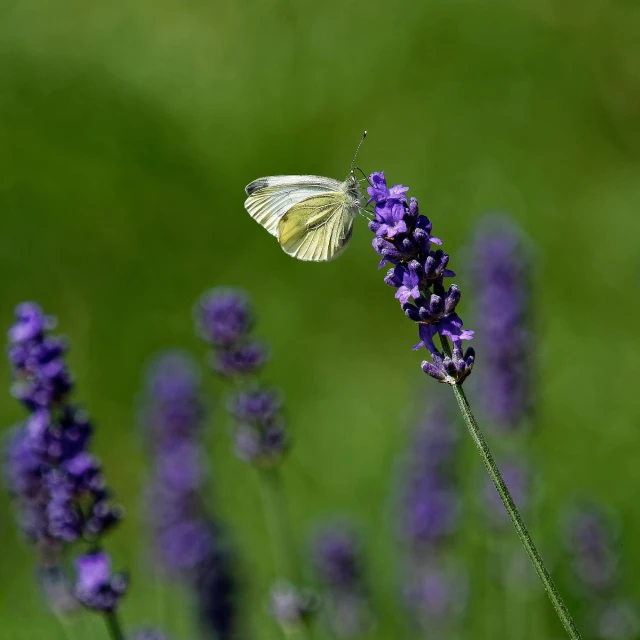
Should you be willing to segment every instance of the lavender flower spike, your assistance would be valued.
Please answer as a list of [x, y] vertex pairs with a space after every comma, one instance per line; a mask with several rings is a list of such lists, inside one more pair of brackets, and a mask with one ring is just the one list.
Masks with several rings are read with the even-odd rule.
[[[9, 489], [17, 508], [19, 522], [29, 541], [35, 546], [40, 565], [39, 574], [44, 577], [56, 576], [56, 587], [66, 583], [59, 568], [65, 547], [81, 540], [90, 542], [97, 549], [104, 534], [123, 518], [123, 510], [114, 504], [99, 461], [89, 451], [93, 427], [88, 415], [69, 400], [73, 380], [64, 359], [68, 346], [66, 341], [49, 333], [56, 321], [34, 303], [22, 303], [15, 309], [16, 322], [9, 330], [8, 358], [12, 368], [13, 380], [12, 393], [26, 408], [29, 414], [24, 423], [14, 431], [6, 449], [5, 472]], [[108, 557], [103, 552], [82, 556], [78, 561], [78, 579], [75, 590], [77, 599], [90, 608], [101, 611], [113, 611], [125, 591], [126, 581], [117, 577], [109, 577]], [[49, 579], [42, 582], [47, 589], [53, 584]], [[55, 599], [62, 594], [58, 588]]]
[[[384, 282], [397, 289], [396, 295], [406, 316], [418, 325], [420, 341], [414, 348], [425, 347], [431, 355], [432, 362], [422, 362], [423, 371], [440, 382], [453, 385], [460, 384], [470, 375], [476, 355], [471, 347], [462, 352], [462, 341], [471, 339], [474, 332], [463, 328], [463, 322], [455, 311], [461, 296], [459, 288], [454, 284], [445, 290], [444, 279], [456, 275], [447, 268], [450, 257], [441, 250], [433, 250], [431, 245], [440, 245], [442, 241], [431, 235], [432, 224], [426, 216], [419, 214], [417, 199], [408, 200], [405, 192], [409, 189], [400, 185], [388, 188], [383, 172], [370, 174], [368, 191], [370, 198], [369, 202], [374, 204], [375, 219], [368, 224], [375, 235], [372, 246], [382, 258], [379, 267], [391, 262], [396, 266], [387, 273]], [[434, 344], [436, 334], [453, 342], [453, 352], [451, 356], [441, 353]]]
[[455, 472], [459, 443], [448, 412], [442, 402], [436, 402], [424, 418], [411, 439], [402, 470], [399, 500], [399, 536], [405, 544], [405, 565], [402, 577], [404, 602], [416, 624], [425, 631], [437, 629], [439, 635], [451, 634], [459, 625], [466, 606], [467, 578], [463, 568], [452, 563], [448, 548], [454, 540], [460, 526], [461, 502], [458, 481]]
[[[407, 200], [406, 188], [399, 186], [388, 188], [384, 173], [374, 173], [369, 178], [369, 203], [373, 203], [375, 218], [368, 225], [374, 234], [373, 247], [381, 258], [379, 268], [389, 263], [395, 265], [387, 274], [384, 282], [398, 290], [397, 297], [406, 316], [418, 325], [420, 341], [414, 348], [425, 347], [431, 355], [431, 362], [422, 362], [423, 371], [440, 382], [451, 385], [468, 430], [494, 484], [524, 547], [544, 586], [557, 614], [569, 636], [574, 640], [578, 640], [580, 635], [520, 515], [473, 414], [461, 384], [471, 373], [475, 359], [475, 351], [470, 348], [463, 352], [462, 342], [473, 338], [473, 332], [463, 328], [463, 322], [456, 312], [462, 293], [455, 285], [445, 288], [444, 279], [455, 275], [448, 268], [448, 255], [431, 247], [442, 242], [431, 234], [432, 224], [427, 217], [419, 213], [417, 199]], [[437, 334], [440, 338], [442, 352], [435, 346], [434, 339]]]
[[311, 557], [318, 577], [324, 588], [326, 601], [324, 608], [331, 628], [338, 637], [345, 638], [356, 637], [370, 630], [374, 622], [370, 606], [365, 582], [359, 541], [351, 530], [343, 525], [335, 524], [322, 528], [312, 540]]
[[251, 310], [246, 296], [237, 290], [219, 288], [211, 290], [203, 295], [196, 306], [194, 314], [197, 330], [201, 338], [213, 346], [211, 363], [214, 370], [224, 377], [246, 376], [256, 373], [267, 360], [267, 353], [263, 346], [250, 336], [253, 320]]
[[197, 332], [212, 346], [211, 360], [212, 368], [221, 377], [234, 382], [235, 390], [228, 399], [227, 410], [232, 419], [232, 437], [236, 455], [256, 468], [261, 490], [261, 495], [272, 543], [275, 569], [279, 578], [284, 578], [272, 590], [269, 609], [287, 635], [293, 631], [301, 637], [306, 637], [306, 620], [314, 608], [308, 595], [299, 588], [300, 580], [293, 536], [288, 519], [286, 500], [280, 483], [279, 466], [290, 444], [279, 394], [259, 383], [256, 375], [266, 360], [266, 349], [251, 335], [252, 315], [245, 293], [230, 289], [213, 289], [202, 296], [195, 310]]
[[[156, 558], [161, 569], [170, 576], [182, 580], [194, 595], [203, 628], [212, 631], [217, 640], [226, 640], [236, 635], [236, 583], [227, 542], [222, 527], [205, 506], [208, 470], [204, 458], [203, 431], [206, 414], [200, 388], [200, 372], [189, 357], [179, 352], [170, 352], [158, 357], [149, 368], [143, 418], [154, 467], [148, 492], [149, 519], [154, 538]], [[227, 339], [241, 323], [237, 317], [228, 327], [218, 321], [215, 325], [217, 340]]]
[[250, 334], [253, 321], [251, 310], [246, 295], [239, 291], [221, 288], [211, 290], [202, 296], [195, 309], [196, 327], [200, 336], [212, 345], [211, 362], [213, 370], [223, 377], [237, 380], [239, 389], [229, 400], [227, 408], [233, 419], [233, 439], [235, 452], [240, 459], [261, 467], [271, 467], [278, 464], [288, 449], [289, 441], [286, 424], [281, 411], [281, 400], [277, 393], [251, 380], [267, 360], [267, 350]]
[[485, 412], [492, 424], [503, 431], [516, 428], [527, 418], [533, 404], [531, 378], [534, 343], [530, 329], [531, 267], [530, 253], [523, 234], [506, 215], [492, 215], [483, 219], [476, 234], [473, 250], [473, 276], [477, 299], [477, 319], [480, 324], [480, 334], [487, 348], [486, 355], [485, 374], [480, 382]]

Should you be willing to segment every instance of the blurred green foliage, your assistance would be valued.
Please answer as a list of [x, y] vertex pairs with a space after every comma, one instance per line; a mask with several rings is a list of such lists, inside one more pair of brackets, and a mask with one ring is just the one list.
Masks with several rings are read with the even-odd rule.
[[[284, 473], [296, 530], [302, 542], [311, 525], [331, 513], [352, 512], [365, 528], [381, 638], [399, 638], [406, 628], [397, 603], [396, 553], [388, 507], [393, 465], [416, 407], [449, 390], [420, 373], [413, 326], [404, 320], [382, 279], [364, 222], [358, 218], [350, 250], [336, 262], [320, 265], [292, 261], [243, 210], [243, 185], [261, 175], [308, 172], [343, 178], [363, 128], [370, 131], [358, 162], [367, 171], [386, 170], [389, 181], [409, 184], [443, 240], [464, 285], [461, 253], [479, 216], [492, 209], [511, 212], [537, 243], [540, 384], [533, 446], [548, 491], [536, 529], [544, 551], [555, 547], [557, 510], [576, 492], [598, 498], [623, 518], [625, 573], [633, 577], [640, 569], [638, 490], [640, 404], [634, 394], [640, 339], [633, 330], [639, 313], [640, 238], [640, 4], [626, 0], [418, 1], [403, 3], [339, 1], [112, 0], [106, 3], [71, 0], [0, 0], [0, 326], [8, 327], [15, 303], [34, 298], [59, 318], [61, 331], [70, 337], [78, 398], [99, 424], [94, 446], [129, 517], [108, 542], [119, 566], [132, 570], [132, 587], [122, 614], [127, 623], [162, 621], [179, 640], [189, 638], [186, 604], [175, 594], [157, 588], [144, 556], [146, 541], [139, 510], [145, 465], [136, 427], [136, 399], [145, 362], [160, 348], [182, 346], [204, 361], [204, 349], [193, 336], [191, 307], [202, 290], [220, 283], [245, 287], [255, 299], [260, 334], [274, 350], [265, 378], [284, 390], [296, 444]], [[217, 417], [209, 443], [216, 476], [211, 498], [238, 537], [255, 638], [278, 638], [262, 604], [273, 571], [254, 478], [231, 454], [223, 417]], [[66, 637], [41, 604], [32, 576], [32, 557], [17, 536], [6, 496], [0, 499], [0, 638]], [[487, 607], [472, 587], [465, 637], [478, 638], [486, 627]], [[10, 426], [24, 415], [6, 392], [0, 403], [0, 423]], [[73, 625], [77, 638], [105, 638], [100, 622], [82, 620]], [[460, 310], [469, 328], [472, 293], [467, 286]], [[542, 600], [552, 636], [562, 633]], [[469, 539], [480, 535], [472, 518], [466, 519]], [[212, 399], [220, 398], [220, 384], [207, 380]], [[7, 367], [0, 367], [0, 387], [8, 387]], [[640, 599], [640, 582], [626, 588]], [[474, 376], [483, 375], [481, 352]]]

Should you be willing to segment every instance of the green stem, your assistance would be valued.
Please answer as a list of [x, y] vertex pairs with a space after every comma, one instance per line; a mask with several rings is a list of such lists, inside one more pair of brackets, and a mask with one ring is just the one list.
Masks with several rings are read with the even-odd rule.
[[289, 524], [288, 510], [281, 484], [280, 474], [278, 468], [259, 469], [259, 483], [267, 527], [271, 544], [276, 572], [279, 578], [285, 579], [293, 584], [297, 583], [297, 564], [294, 559], [295, 547], [291, 530]]
[[124, 640], [124, 636], [117, 616], [115, 612], [111, 611], [104, 614], [104, 618], [108, 629], [109, 634], [112, 640]]
[[[259, 486], [274, 560], [275, 568], [278, 577], [289, 582], [296, 588], [300, 586], [300, 575], [296, 558], [296, 546], [290, 523], [287, 505], [284, 492], [282, 488], [280, 474], [278, 468], [267, 468], [258, 470]], [[289, 640], [309, 640], [309, 629], [303, 620], [299, 625], [282, 627], [283, 632]]]
[[[490, 476], [507, 511], [522, 543], [543, 584], [549, 598], [566, 631], [572, 640], [581, 640], [581, 636], [548, 571], [521, 517], [481, 431], [470, 407], [462, 386], [452, 385], [456, 399], [469, 432]], [[447, 339], [441, 335], [442, 346], [445, 354], [451, 358], [451, 350]]]

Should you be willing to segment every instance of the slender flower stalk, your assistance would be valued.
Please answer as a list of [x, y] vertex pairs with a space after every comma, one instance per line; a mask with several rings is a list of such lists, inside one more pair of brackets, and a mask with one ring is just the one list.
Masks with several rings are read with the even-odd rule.
[[[373, 247], [381, 257], [380, 267], [388, 263], [396, 266], [387, 273], [385, 282], [396, 289], [396, 295], [406, 316], [418, 325], [420, 341], [414, 348], [426, 347], [431, 356], [431, 362], [422, 362], [423, 371], [440, 382], [451, 385], [468, 430], [526, 551], [529, 556], [566, 631], [573, 640], [579, 639], [580, 635], [526, 527], [521, 517], [468, 403], [462, 384], [470, 374], [475, 360], [473, 348], [462, 352], [462, 341], [473, 338], [473, 332], [463, 329], [463, 322], [455, 311], [461, 296], [459, 288], [452, 284], [446, 291], [443, 279], [456, 275], [448, 268], [449, 256], [441, 250], [433, 250], [431, 245], [440, 245], [441, 241], [431, 235], [432, 225], [427, 217], [419, 214], [417, 201], [414, 197], [408, 202], [406, 195], [407, 188], [400, 185], [388, 188], [383, 173], [374, 173], [369, 178], [369, 202], [374, 204], [375, 219], [368, 224], [374, 233]], [[435, 346], [434, 339], [439, 334], [442, 352]]]
[[156, 564], [170, 577], [183, 581], [189, 588], [194, 598], [203, 631], [217, 640], [228, 640], [237, 636], [236, 581], [233, 573], [228, 541], [221, 525], [204, 505], [208, 481], [202, 438], [206, 412], [200, 389], [200, 373], [190, 357], [178, 352], [170, 352], [157, 357], [149, 367], [142, 415], [147, 445], [153, 460], [153, 468], [147, 494], [148, 515], [154, 538]]
[[88, 609], [102, 613], [113, 640], [122, 640], [123, 636], [115, 613], [127, 587], [128, 577], [122, 573], [112, 573], [110, 556], [101, 549], [102, 537], [123, 518], [123, 510], [114, 504], [99, 461], [88, 451], [93, 427], [88, 415], [79, 407], [71, 403], [72, 378], [65, 361], [67, 342], [49, 333], [55, 327], [55, 319], [44, 314], [36, 303], [22, 303], [15, 309], [16, 321], [9, 331], [8, 356], [13, 375], [12, 393], [30, 413], [24, 423], [14, 430], [7, 446], [5, 468], [9, 489], [16, 505], [20, 525], [27, 538], [35, 547], [41, 566], [49, 569], [61, 562], [63, 552], [76, 543], [84, 542], [90, 549], [76, 557], [75, 599]]
[[236, 456], [253, 466], [256, 470], [278, 578], [272, 589], [270, 610], [287, 637], [305, 637], [307, 633], [307, 622], [314, 609], [314, 599], [300, 587], [301, 576], [290, 523], [286, 498], [281, 485], [280, 464], [289, 448], [290, 440], [283, 415], [280, 394], [257, 381], [257, 374], [267, 360], [267, 350], [252, 335], [253, 317], [247, 297], [241, 292], [228, 289], [214, 289], [204, 294], [196, 306], [195, 313], [196, 328], [200, 337], [212, 347], [210, 358], [211, 367], [220, 377], [234, 383], [235, 391], [230, 395], [227, 410], [232, 419], [232, 438]]

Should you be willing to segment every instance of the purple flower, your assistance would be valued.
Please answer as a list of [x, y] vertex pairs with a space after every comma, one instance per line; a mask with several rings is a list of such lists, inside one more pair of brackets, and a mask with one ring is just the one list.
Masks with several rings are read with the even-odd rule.
[[572, 555], [572, 566], [574, 574], [583, 590], [595, 595], [609, 592], [617, 586], [619, 581], [619, 567], [620, 559], [617, 550], [618, 544], [616, 532], [613, 524], [601, 509], [595, 505], [589, 503], [582, 505], [575, 505], [569, 510], [565, 525], [565, 540], [567, 551]]
[[381, 237], [392, 238], [398, 234], [407, 232], [407, 225], [405, 221], [405, 208], [402, 202], [394, 200], [388, 200], [383, 207], [376, 207], [375, 213], [377, 222], [381, 223], [376, 227], [376, 234]]
[[535, 344], [530, 328], [532, 264], [527, 239], [508, 216], [491, 215], [485, 218], [479, 226], [475, 239], [472, 257], [474, 282], [477, 293], [477, 321], [481, 327], [481, 334], [487, 346], [486, 353], [485, 374], [481, 381], [481, 389], [485, 412], [495, 427], [503, 430], [515, 428], [525, 420], [532, 406], [532, 360]]
[[169, 636], [157, 629], [150, 627], [146, 628], [138, 629], [128, 636], [129, 640], [169, 640]]
[[431, 406], [422, 418], [409, 443], [406, 457], [401, 468], [399, 506], [399, 536], [405, 544], [405, 559], [402, 578], [405, 604], [408, 608], [412, 618], [421, 628], [442, 630], [458, 623], [465, 606], [466, 580], [463, 568], [450, 566], [448, 549], [460, 527], [461, 502], [456, 471], [459, 448], [458, 435], [450, 421], [449, 412], [445, 405], [439, 403]]
[[245, 296], [239, 291], [228, 289], [213, 289], [202, 296], [195, 310], [196, 325], [202, 338], [216, 347], [228, 347], [244, 339], [250, 330], [253, 322], [249, 305]]
[[253, 323], [251, 311], [246, 295], [239, 291], [228, 289], [213, 289], [202, 296], [195, 309], [196, 330], [201, 338], [213, 346], [213, 351], [210, 359], [213, 370], [221, 376], [230, 378], [246, 376], [257, 372], [267, 362], [267, 352], [263, 345], [251, 338], [250, 333]]
[[[472, 338], [474, 332], [462, 329], [463, 323], [455, 311], [461, 296], [459, 288], [455, 284], [445, 290], [442, 279], [456, 275], [447, 268], [450, 257], [441, 250], [432, 250], [432, 246], [441, 244], [440, 240], [431, 235], [432, 225], [427, 217], [419, 213], [417, 200], [413, 198], [408, 202], [405, 192], [409, 189], [400, 185], [387, 188], [384, 172], [370, 174], [368, 192], [374, 205], [375, 218], [368, 225], [375, 234], [372, 246], [381, 257], [380, 268], [389, 262], [396, 266], [387, 273], [384, 282], [397, 289], [395, 296], [400, 302], [405, 315], [418, 325], [421, 342], [417, 346], [425, 346], [431, 354], [432, 363], [424, 362], [422, 368], [427, 374], [442, 382], [450, 384], [461, 384], [471, 372], [476, 357], [472, 348], [462, 353], [461, 342]], [[452, 357], [446, 356], [435, 347], [434, 340], [436, 334], [453, 342]]]
[[[52, 607], [57, 610], [69, 609], [73, 600], [61, 568], [65, 548], [82, 539], [96, 544], [104, 533], [123, 518], [122, 509], [114, 504], [99, 462], [88, 452], [93, 428], [86, 412], [70, 403], [71, 376], [65, 361], [68, 344], [66, 340], [48, 333], [56, 325], [53, 318], [45, 315], [36, 303], [23, 303], [16, 308], [16, 321], [9, 331], [8, 359], [12, 369], [12, 393], [28, 410], [29, 416], [12, 434], [5, 450], [5, 471], [8, 487], [16, 507], [19, 525], [28, 539], [36, 548], [41, 565], [38, 572], [42, 586]], [[101, 589], [92, 589], [90, 564], [94, 556], [83, 556], [78, 565], [80, 573], [77, 594], [85, 605], [100, 610], [112, 610], [124, 592], [124, 583], [120, 576], [115, 576], [106, 581]]]
[[420, 627], [431, 632], [442, 632], [457, 627], [466, 607], [468, 587], [468, 579], [465, 572], [459, 566], [446, 564], [433, 557], [421, 563], [414, 563], [408, 567], [404, 593], [405, 603], [413, 614], [415, 620]]
[[284, 630], [294, 630], [304, 624], [318, 608], [318, 601], [314, 594], [308, 591], [301, 591], [297, 589], [292, 585], [283, 581], [277, 583], [272, 587], [270, 595], [270, 603], [269, 607], [271, 614], [274, 618], [281, 626]]
[[[181, 353], [171, 352], [154, 359], [149, 368], [142, 414], [149, 448], [153, 457], [153, 467], [147, 495], [149, 521], [153, 532], [156, 557], [162, 569], [170, 575], [185, 582], [195, 594], [202, 625], [211, 630], [221, 640], [234, 637], [237, 619], [235, 601], [236, 584], [228, 548], [222, 529], [205, 507], [208, 475], [204, 454], [202, 438], [206, 415], [200, 387], [201, 381], [198, 369], [190, 358]], [[217, 317], [218, 327], [225, 323]]]
[[229, 405], [229, 412], [234, 419], [234, 442], [236, 454], [243, 460], [262, 466], [269, 466], [278, 463], [286, 451], [289, 443], [284, 420], [280, 412], [281, 403], [277, 395], [273, 391], [260, 387], [251, 387], [238, 392], [232, 396]]
[[[211, 356], [212, 368], [222, 377], [235, 379], [238, 389], [228, 404], [228, 410], [233, 419], [233, 429], [232, 433], [235, 453], [240, 459], [259, 466], [272, 466], [278, 464], [287, 450], [289, 442], [285, 421], [281, 413], [281, 404], [276, 394], [250, 379], [267, 360], [267, 350], [249, 334], [250, 322], [239, 321], [237, 317], [246, 318], [250, 316], [249, 305], [245, 294], [224, 289], [214, 290], [203, 297], [199, 308], [214, 309], [217, 326], [225, 327], [243, 327], [242, 331], [238, 330], [218, 331], [226, 336], [224, 340], [208, 340], [214, 347]], [[199, 327], [206, 323], [199, 321]], [[200, 327], [200, 334], [206, 336]], [[243, 313], [237, 312], [240, 307]]]
[[353, 533], [343, 526], [334, 525], [326, 527], [318, 532], [312, 542], [312, 560], [317, 573], [323, 583], [332, 586], [353, 588], [359, 586], [361, 575], [360, 546]]
[[8, 358], [12, 366], [14, 395], [24, 403], [30, 414], [7, 450], [7, 473], [10, 477], [9, 485], [20, 513], [19, 519], [25, 525], [31, 540], [38, 545], [50, 546], [52, 542], [70, 543], [82, 537], [95, 538], [101, 535], [122, 517], [121, 510], [111, 504], [111, 497], [98, 461], [87, 452], [93, 428], [86, 412], [70, 403], [71, 377], [66, 365], [65, 356], [68, 346], [66, 341], [47, 332], [55, 325], [54, 319], [45, 315], [36, 303], [23, 303], [16, 308], [16, 321], [9, 331]]
[[366, 189], [370, 197], [369, 203], [370, 202], [374, 201], [382, 203], [391, 198], [397, 199], [402, 202], [406, 202], [405, 192], [408, 191], [408, 187], [404, 187], [401, 185], [397, 185], [389, 189], [387, 186], [384, 172], [372, 173], [370, 179], [370, 186]]
[[354, 533], [344, 525], [334, 524], [325, 526], [316, 533], [311, 543], [311, 558], [317, 575], [324, 589], [324, 612], [330, 626], [336, 635], [343, 638], [355, 637], [369, 630], [374, 622], [364, 581], [360, 544]]
[[259, 343], [254, 341], [246, 344], [242, 344], [226, 349], [220, 349], [213, 353], [211, 359], [211, 364], [214, 371], [224, 377], [229, 377], [249, 375], [257, 371], [264, 365], [268, 358], [267, 350]]
[[457, 442], [443, 408], [438, 406], [431, 412], [430, 416], [415, 434], [409, 448], [409, 455], [403, 471], [400, 500], [400, 536], [415, 547], [432, 546], [454, 534], [458, 527], [460, 512], [460, 501], [457, 485], [452, 470], [457, 452]]
[[259, 388], [247, 389], [240, 391], [233, 396], [229, 405], [229, 411], [238, 423], [265, 423], [274, 419], [278, 414], [280, 410], [281, 404], [279, 397], [273, 391], [257, 387]]
[[75, 597], [87, 608], [102, 612], [111, 612], [115, 610], [126, 590], [128, 583], [126, 575], [121, 573], [111, 575], [111, 560], [106, 552], [96, 551], [81, 556], [76, 559], [76, 572]]
[[621, 599], [617, 599], [608, 603], [598, 614], [598, 618], [596, 626], [597, 637], [602, 640], [629, 640], [637, 637], [640, 632], [640, 618], [637, 606], [627, 600]]
[[18, 305], [15, 310], [16, 323], [9, 329], [8, 336], [11, 344], [28, 342], [42, 337], [45, 332], [54, 328], [56, 323], [54, 318], [50, 316], [46, 316], [39, 305], [33, 302], [26, 302]]

